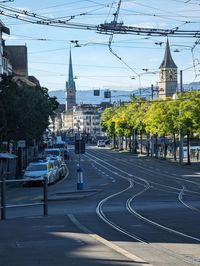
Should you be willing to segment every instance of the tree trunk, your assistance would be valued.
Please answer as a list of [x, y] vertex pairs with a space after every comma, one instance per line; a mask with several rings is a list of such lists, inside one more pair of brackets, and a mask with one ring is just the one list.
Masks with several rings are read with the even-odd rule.
[[190, 161], [190, 135], [188, 131], [187, 134], [187, 164], [188, 164], [192, 163]]
[[149, 158], [150, 152], [150, 136], [148, 133], [146, 139], [147, 137], [146, 145], [147, 151], [147, 155]]
[[155, 138], [155, 157], [158, 158], [158, 137], [156, 133]]
[[166, 159], [167, 155], [167, 148], [166, 137], [164, 135], [164, 159]]
[[116, 149], [116, 135], [114, 133], [113, 138], [113, 143], [114, 141], [113, 145], [114, 143], [113, 148]]
[[176, 142], [176, 137], [174, 132], [173, 134], [173, 150], [174, 160], [176, 161], [177, 160], [176, 153], [177, 149]]

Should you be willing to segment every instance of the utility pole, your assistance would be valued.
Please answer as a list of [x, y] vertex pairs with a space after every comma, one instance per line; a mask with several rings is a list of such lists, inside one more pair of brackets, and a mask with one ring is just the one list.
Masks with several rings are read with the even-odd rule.
[[151, 84], [151, 99], [153, 100], [154, 95], [154, 91], [153, 84]]
[[[182, 130], [180, 126], [179, 131], [179, 163], [182, 164], [183, 162], [183, 141]], [[183, 89], [183, 72], [184, 71], [180, 70], [180, 93], [182, 93]], [[181, 115], [181, 111], [179, 109], [179, 116]]]
[[75, 138], [75, 153], [78, 154], [78, 158], [77, 173], [77, 190], [82, 190], [83, 188], [84, 183], [83, 180], [83, 172], [81, 166], [81, 154], [85, 153], [85, 143], [83, 141], [81, 137], [80, 130], [80, 120], [78, 120], [78, 132]]
[[183, 72], [184, 71], [180, 70], [180, 92], [184, 91], [183, 90], [183, 75], [182, 77]]
[[[183, 136], [181, 126], [179, 128], [179, 163], [182, 164], [183, 162], [183, 156], [184, 158], [183, 151]], [[179, 92], [182, 93], [183, 91], [183, 72], [184, 71], [180, 70], [180, 85]], [[176, 92], [173, 97], [174, 100], [177, 100], [177, 92]], [[181, 110], [179, 108], [179, 119], [181, 115]], [[177, 90], [178, 92], [178, 89]]]

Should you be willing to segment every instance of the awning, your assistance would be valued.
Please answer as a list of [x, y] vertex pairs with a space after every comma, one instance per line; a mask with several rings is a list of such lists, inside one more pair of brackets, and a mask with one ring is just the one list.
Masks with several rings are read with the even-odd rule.
[[11, 153], [0, 153], [0, 160], [1, 158], [6, 159], [13, 159], [17, 158], [17, 156]]

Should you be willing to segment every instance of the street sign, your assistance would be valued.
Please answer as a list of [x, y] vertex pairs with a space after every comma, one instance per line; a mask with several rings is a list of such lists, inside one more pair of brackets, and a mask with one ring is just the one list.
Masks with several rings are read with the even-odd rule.
[[17, 143], [18, 149], [20, 147], [21, 148], [25, 148], [26, 146], [26, 141], [24, 140], [19, 140]]

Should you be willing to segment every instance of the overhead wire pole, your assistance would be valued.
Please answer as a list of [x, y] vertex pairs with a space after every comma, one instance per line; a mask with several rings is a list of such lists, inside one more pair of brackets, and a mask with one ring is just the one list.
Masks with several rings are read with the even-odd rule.
[[4, 1], [0, 1], [0, 3], [1, 3], [14, 2], [14, 0], [2, 0]]
[[[118, 5], [117, 10], [114, 14], [114, 19], [111, 23], [115, 26], [114, 27], [116, 26], [119, 14], [119, 12], [121, 5], [121, 0], [118, 2]], [[113, 52], [111, 46], [113, 38], [113, 32], [112, 32], [110, 37], [109, 40], [109, 48], [111, 52]]]
[[[119, 12], [121, 5], [121, 0], [118, 2], [118, 5], [117, 10], [114, 14], [114, 19], [111, 23], [115, 26], [114, 27], [116, 26], [119, 14]], [[121, 58], [115, 53], [111, 47], [113, 39], [113, 34], [115, 33], [111, 32], [111, 35], [109, 39], [109, 46], [108, 44], [110, 52], [114, 54], [117, 58], [121, 60]]]
[[[111, 33], [111, 35], [109, 39], [109, 43], [108, 45], [110, 52], [120, 60], [124, 64], [138, 76], [137, 72], [131, 67], [119, 56], [118, 55], [118, 54], [114, 52], [111, 46], [112, 44], [114, 32], [114, 30], [112, 30]], [[114, 20], [109, 23], [105, 23], [111, 25], [115, 28], [119, 23], [120, 25], [122, 24], [117, 22], [118, 20], [119, 13], [121, 5], [122, 0], [119, 0], [116, 12], [114, 14]]]

